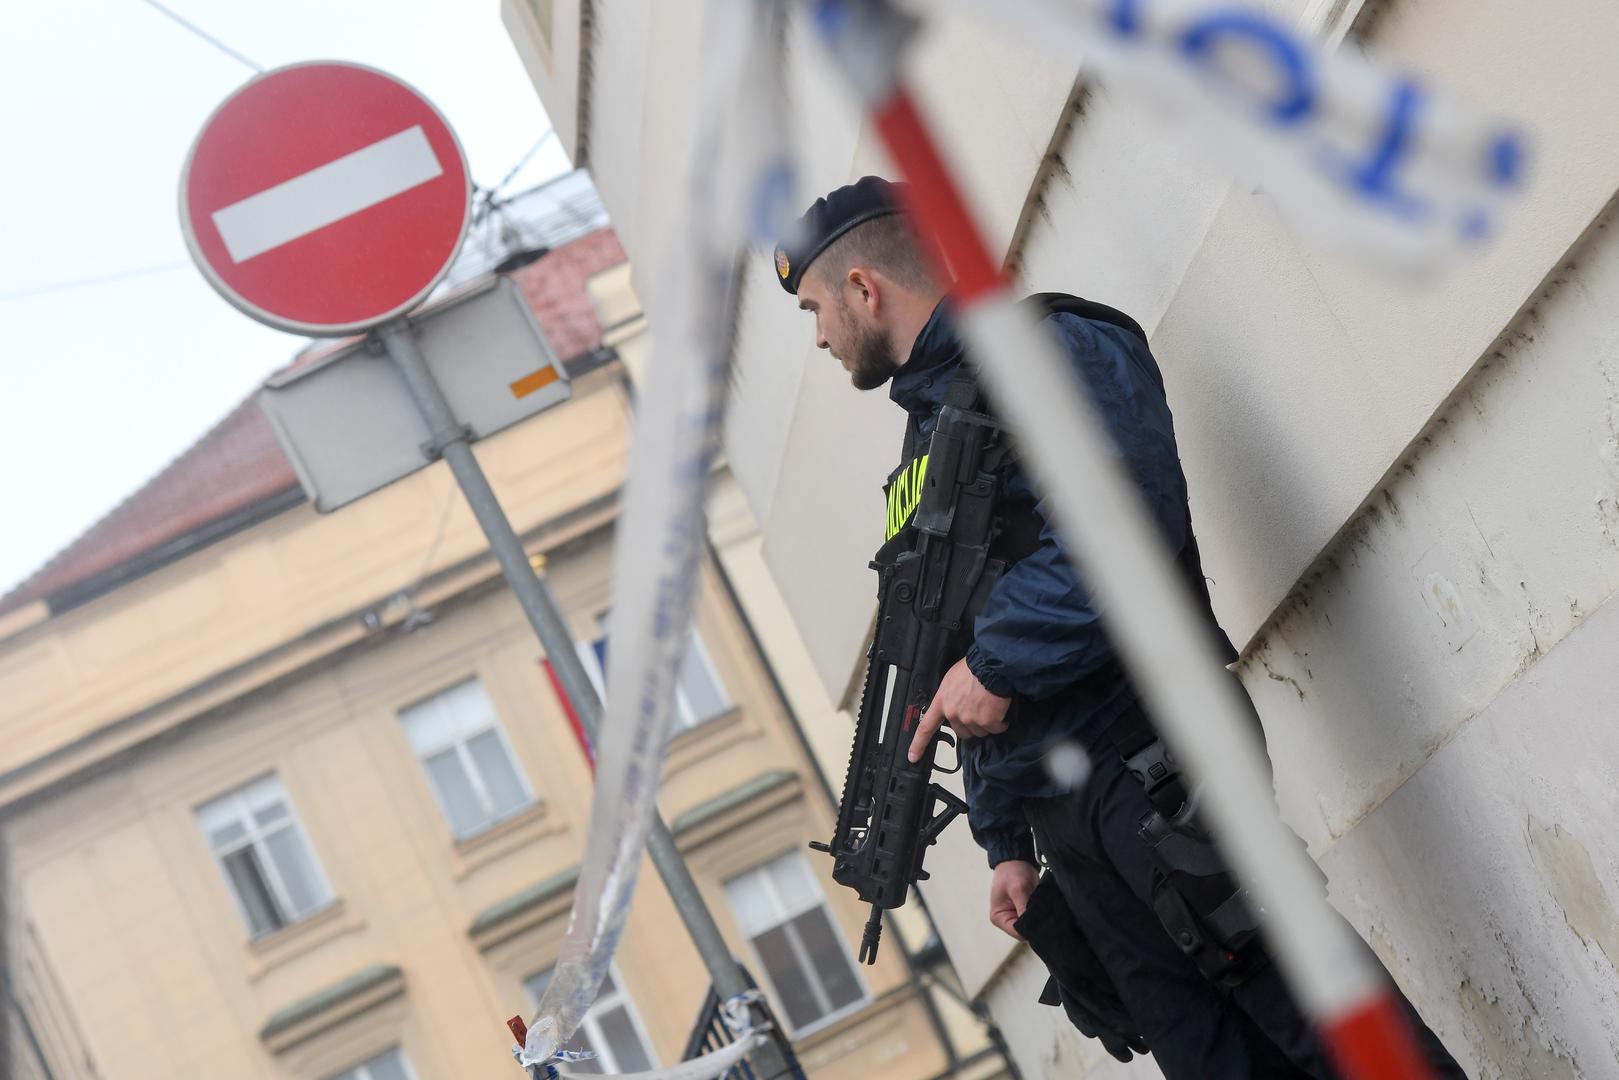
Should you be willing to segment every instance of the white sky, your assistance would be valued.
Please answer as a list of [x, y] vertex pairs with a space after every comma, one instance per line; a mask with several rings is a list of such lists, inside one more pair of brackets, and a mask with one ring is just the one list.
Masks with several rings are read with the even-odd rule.
[[[0, 181], [0, 431], [7, 463], [0, 467], [0, 594], [22, 579], [172, 460], [290, 357], [303, 340], [258, 325], [225, 303], [190, 265], [177, 222], [177, 180], [184, 154], [209, 111], [254, 73], [139, 0], [78, 0], [10, 6], [0, 44], [0, 143], [6, 147]], [[429, 96], [456, 127], [478, 183], [496, 184], [549, 126], [499, 19], [497, 0], [282, 0], [266, 5], [227, 0], [162, 0], [169, 7], [265, 68], [312, 59], [358, 60], [398, 75]], [[553, 138], [506, 191], [520, 190], [568, 167]], [[54, 284], [170, 264], [178, 269], [97, 285], [22, 297], [13, 294]]]

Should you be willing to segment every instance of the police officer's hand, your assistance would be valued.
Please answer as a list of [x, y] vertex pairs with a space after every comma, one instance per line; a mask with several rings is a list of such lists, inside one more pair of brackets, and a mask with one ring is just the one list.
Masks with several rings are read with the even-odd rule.
[[1014, 939], [1022, 940], [1013, 925], [1023, 914], [1038, 881], [1040, 871], [1034, 864], [1015, 859], [999, 862], [994, 868], [990, 893], [990, 919], [993, 924]]
[[943, 679], [930, 704], [921, 717], [908, 754], [911, 762], [919, 760], [942, 723], [948, 723], [959, 739], [965, 739], [1003, 732], [1007, 726], [1006, 716], [1011, 700], [998, 696], [984, 688], [962, 659], [952, 666]]

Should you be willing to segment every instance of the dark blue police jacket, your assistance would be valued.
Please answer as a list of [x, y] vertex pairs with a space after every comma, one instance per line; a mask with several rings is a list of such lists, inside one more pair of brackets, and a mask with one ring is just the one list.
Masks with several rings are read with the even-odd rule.
[[[1071, 565], [1051, 523], [1048, 507], [1015, 464], [1002, 490], [1005, 502], [1032, 502], [1043, 523], [1038, 548], [1012, 565], [995, 585], [976, 621], [966, 663], [987, 690], [1014, 700], [1006, 732], [961, 742], [961, 755], [971, 829], [993, 864], [1013, 858], [1033, 861], [1032, 837], [1019, 805], [1023, 799], [1064, 795], [1068, 789], [1042, 765], [1046, 752], [1058, 741], [1073, 740], [1091, 751], [1112, 722], [1137, 698], [1118, 661], [1091, 593]], [[1147, 504], [1195, 590], [1229, 662], [1237, 654], [1214, 623], [1190, 525], [1187, 492], [1161, 375], [1144, 339], [1123, 326], [1074, 314], [1048, 312], [1047, 319], [1092, 395]], [[954, 329], [947, 298], [935, 310], [891, 384], [890, 397], [909, 414], [907, 445], [925, 447], [950, 382], [962, 368], [964, 348]]]

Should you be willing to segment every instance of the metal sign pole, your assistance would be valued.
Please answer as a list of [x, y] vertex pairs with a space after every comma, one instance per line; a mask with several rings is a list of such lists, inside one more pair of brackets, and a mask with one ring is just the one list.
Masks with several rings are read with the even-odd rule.
[[[519, 539], [473, 453], [469, 430], [458, 422], [416, 344], [412, 324], [402, 317], [379, 326], [375, 333], [387, 355], [398, 368], [431, 433], [427, 451], [444, 458], [486, 537], [501, 569], [587, 733], [594, 741], [599, 727], [601, 707], [597, 692], [575, 650], [573, 639], [547, 585], [533, 569]], [[648, 842], [649, 856], [680, 914], [721, 1001], [746, 993], [747, 984], [661, 815], [656, 816]], [[766, 1080], [795, 1074], [773, 1041], [768, 1041], [750, 1056], [755, 1071]]]

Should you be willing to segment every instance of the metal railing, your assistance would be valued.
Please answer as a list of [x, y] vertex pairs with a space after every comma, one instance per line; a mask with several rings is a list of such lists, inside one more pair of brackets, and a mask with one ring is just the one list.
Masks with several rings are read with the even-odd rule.
[[[706, 996], [682, 1055], [682, 1060], [689, 1060], [720, 1049], [735, 1042], [737, 1036], [726, 1021], [723, 1012], [724, 1003], [712, 986]], [[758, 1007], [772, 1024], [768, 1037], [775, 1045], [787, 1068], [785, 1072], [768, 1076], [757, 1070], [745, 1060], [722, 1075], [718, 1080], [805, 1080], [803, 1070], [768, 1001], [762, 1001]], [[738, 964], [749, 990], [757, 989], [757, 985], [745, 966]]]

